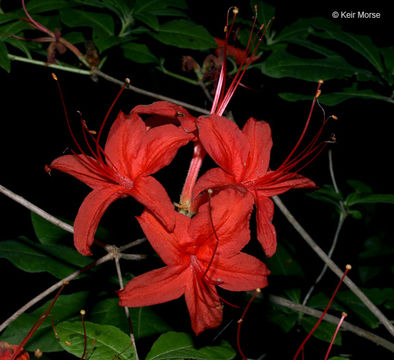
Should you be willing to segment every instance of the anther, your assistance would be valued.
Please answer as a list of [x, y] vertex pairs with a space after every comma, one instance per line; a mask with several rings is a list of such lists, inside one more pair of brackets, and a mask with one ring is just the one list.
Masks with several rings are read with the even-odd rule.
[[181, 112], [177, 112], [176, 115], [180, 117], [186, 117], [184, 116], [186, 115]]
[[319, 84], [323, 84], [325, 82], [323, 80], [319, 80], [318, 82]]
[[243, 320], [242, 318], [238, 320], [237, 323], [240, 324], [244, 321]]
[[129, 78], [125, 78], [125, 82], [128, 86], [131, 82]]
[[258, 6], [256, 3], [254, 6], [254, 9], [257, 15], [258, 10]]
[[41, 358], [43, 355], [43, 351], [42, 353], [41, 349], [37, 348], [34, 352], [34, 356], [37, 358]]
[[255, 291], [257, 292], [255, 293], [261, 293], [261, 289], [259, 288], [258, 287]]
[[351, 270], [352, 268], [353, 267], [349, 264], [346, 265], [346, 270]]
[[82, 309], [80, 311], [81, 316], [85, 316], [86, 315], [86, 311]]
[[319, 89], [316, 93], [315, 98], [318, 98], [321, 94], [321, 90]]
[[335, 115], [332, 115], [329, 117], [335, 120], [338, 120], [338, 117]]
[[55, 81], [58, 81], [58, 79], [55, 73], [51, 73], [52, 77]]
[[52, 170], [49, 165], [45, 165], [44, 168], [45, 172], [49, 175], [51, 175], [51, 170]]
[[68, 341], [64, 341], [65, 344], [69, 346], [73, 345], [72, 344], [72, 343]]
[[235, 6], [232, 11], [233, 11], [233, 14], [237, 15], [239, 12], [239, 8]]
[[212, 195], [213, 193], [213, 191], [210, 187], [207, 191], [209, 195]]

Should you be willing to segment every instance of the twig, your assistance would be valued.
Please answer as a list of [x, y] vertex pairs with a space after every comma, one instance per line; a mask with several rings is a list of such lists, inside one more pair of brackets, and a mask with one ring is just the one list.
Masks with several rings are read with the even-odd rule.
[[[339, 237], [340, 232], [345, 221], [347, 217], [347, 213], [343, 202], [340, 198], [339, 204], [341, 211], [339, 217], [337, 226], [332, 242], [331, 246], [328, 253], [328, 257], [331, 258], [334, 251], [336, 247]], [[316, 286], [321, 280], [326, 272], [328, 267], [326, 263], [325, 263], [323, 268], [313, 284], [307, 293], [302, 303], [305, 306], [310, 297]], [[329, 165], [329, 169], [331, 180], [335, 191], [339, 196], [340, 192], [336, 182], [333, 164], [332, 155], [332, 149], [329, 149], [328, 152]]]
[[88, 265], [83, 268], [76, 271], [65, 278], [59, 281], [35, 297], [19, 309], [12, 315], [0, 325], [0, 332], [4, 330], [7, 326], [18, 318], [22, 314], [38, 302], [62, 286], [65, 282], [70, 281], [74, 279], [84, 272], [95, 266], [102, 264], [109, 260], [113, 259], [113, 254], [110, 253]]
[[[96, 75], [108, 81], [118, 85], [123, 86], [124, 84], [124, 80], [120, 80], [113, 77], [105, 73], [98, 69], [87, 70], [79, 69], [74, 67], [62, 65], [54, 64], [49, 64], [46, 62], [22, 57], [10, 54], [7, 54], [10, 60], [18, 61], [32, 64], [46, 67], [69, 72], [77, 73], [81, 75], [89, 76]], [[167, 101], [184, 107], [197, 112], [204, 114], [211, 114], [208, 110], [193, 105], [185, 102], [181, 101], [165, 96], [149, 91], [137, 87], [129, 84], [126, 89], [130, 90], [136, 93], [160, 100]]]
[[48, 213], [42, 209], [30, 202], [21, 196], [16, 194], [10, 190], [1, 185], [0, 186], [0, 192], [12, 199], [33, 212], [40, 216], [49, 222], [57, 226], [70, 233], [74, 233], [73, 226], [64, 222]]
[[[324, 261], [327, 265], [338, 277], [342, 277], [343, 273], [341, 270], [327, 255], [317, 244], [312, 238], [299, 223], [290, 212], [283, 203], [278, 196], [273, 196], [272, 198], [286, 218], [317, 255]], [[394, 328], [390, 321], [386, 317], [352, 281], [351, 281], [349, 277], [344, 278], [344, 282], [348, 287], [363, 303], [376, 317], [386, 328], [393, 337], [394, 335]]]
[[[349, 323], [350, 322], [345, 321], [342, 325], [342, 330], [346, 330], [354, 333], [381, 346], [394, 353], [394, 343], [389, 342], [389, 341], [370, 332]], [[309, 315], [318, 318], [322, 315], [322, 312], [318, 310], [299, 304], [292, 302], [291, 301], [281, 297], [273, 295], [269, 295], [269, 299], [272, 303], [289, 308], [289, 309]], [[340, 319], [332, 315], [326, 314], [323, 320], [333, 324], [337, 325]]]
[[[129, 334], [132, 346], [135, 352], [135, 354], [136, 360], [139, 360], [136, 344], [135, 339], [133, 332], [133, 328], [128, 307], [124, 307], [124, 309], [129, 328]], [[120, 255], [119, 250], [113, 246], [114, 250], [114, 259], [120, 288], [121, 291], [124, 287], [123, 279], [119, 261]]]

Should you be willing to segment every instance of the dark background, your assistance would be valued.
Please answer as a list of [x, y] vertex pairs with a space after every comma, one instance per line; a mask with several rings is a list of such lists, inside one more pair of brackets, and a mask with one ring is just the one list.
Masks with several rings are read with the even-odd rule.
[[[0, 183], [54, 215], [73, 219], [82, 200], [88, 191], [87, 187], [69, 176], [55, 172], [49, 177], [43, 167], [72, 145], [56, 86], [50, 75], [50, 69], [14, 62], [10, 75], [0, 69], [1, 99], [1, 172]], [[367, 183], [378, 193], [392, 193], [392, 104], [354, 99], [332, 108], [326, 108], [327, 113], [337, 115], [340, 120], [328, 126], [335, 133], [338, 141], [333, 148], [335, 171], [339, 187], [345, 192], [349, 190], [346, 179], [356, 179]], [[249, 91], [240, 87], [229, 106], [240, 127], [250, 116], [268, 121], [272, 128], [274, 143], [271, 166], [275, 169], [281, 163], [297, 140], [306, 119], [310, 106], [308, 102], [291, 103], [281, 100], [276, 94], [280, 91], [300, 90], [299, 92], [314, 94], [316, 84], [290, 79], [273, 79], [262, 76], [257, 69], [249, 72], [242, 82], [254, 88], [263, 86], [261, 91]], [[276, 1], [276, 18], [272, 27], [279, 30], [301, 17], [321, 17], [330, 19], [333, 10], [364, 10], [380, 12], [383, 19], [367, 20], [337, 20], [347, 31], [371, 36], [377, 46], [392, 46], [392, 14], [388, 9], [388, 2], [379, 1], [365, 2], [294, 2]], [[79, 128], [77, 110], [81, 110], [91, 129], [98, 128], [119, 87], [100, 79], [96, 83], [86, 76], [56, 71], [64, 92], [67, 109], [78, 133]], [[161, 74], [151, 66], [122, 61], [119, 53], [106, 62], [103, 71], [119, 79], [130, 77], [133, 85], [209, 109], [209, 105], [199, 89]], [[6, 318], [21, 305], [56, 280], [49, 275], [27, 274], [15, 268], [6, 261], [0, 261], [2, 307], [0, 321]], [[330, 208], [296, 191], [282, 197], [294, 214], [323, 248], [327, 248], [335, 228], [335, 221]], [[380, 205], [372, 222], [368, 228], [352, 219], [344, 228], [334, 260], [341, 266], [354, 260], [367, 235], [382, 231], [392, 238], [393, 232], [390, 222], [393, 212], [389, 205]], [[142, 236], [134, 218], [142, 209], [131, 199], [115, 202], [101, 222], [114, 234], [118, 244]], [[212, 1], [189, 1], [191, 18], [205, 26], [213, 36], [221, 36], [227, 8], [237, 3], [242, 13], [251, 13], [246, 2]], [[1, 195], [1, 239], [11, 239], [21, 235], [33, 237], [29, 211]], [[186, 173], [192, 149], [189, 145], [180, 151], [173, 164], [156, 175], [165, 185], [173, 201], [177, 201]], [[293, 243], [312, 269], [320, 269], [321, 263], [276, 210], [275, 220], [279, 241], [282, 236]], [[320, 185], [330, 183], [326, 151], [302, 172]], [[166, 48], [166, 64], [172, 71], [181, 72], [181, 56], [190, 54], [201, 61], [207, 55], [192, 51]], [[112, 120], [120, 109], [127, 111], [139, 104], [149, 104], [155, 100], [126, 91], [114, 108]], [[303, 335], [295, 336], [278, 340], [278, 344], [271, 344], [272, 349], [282, 342], [290, 345], [288, 357], [293, 354]], [[350, 349], [354, 353], [375, 350], [375, 346], [363, 343], [360, 350]], [[312, 129], [316, 129], [321, 119], [320, 112], [316, 111]], [[324, 83], [322, 91], [335, 89], [335, 81]], [[334, 289], [337, 280], [331, 274], [327, 287]], [[258, 335], [249, 339], [260, 345]], [[149, 40], [160, 51], [163, 46]], [[286, 350], [282, 349], [282, 356], [287, 356]], [[384, 359], [387, 353], [383, 352], [380, 358]], [[264, 327], [264, 331], [277, 331]], [[108, 271], [114, 271], [108, 264]], [[354, 65], [360, 60], [354, 59]], [[310, 276], [315, 277], [316, 270]]]

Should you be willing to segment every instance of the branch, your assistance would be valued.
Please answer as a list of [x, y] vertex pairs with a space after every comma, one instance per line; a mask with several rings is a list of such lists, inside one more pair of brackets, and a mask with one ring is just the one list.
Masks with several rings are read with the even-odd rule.
[[10, 190], [1, 185], [0, 186], [0, 192], [7, 196], [18, 203], [40, 216], [49, 222], [57, 226], [70, 233], [74, 233], [73, 226], [64, 222], [43, 210], [27, 200], [21, 196], [16, 194]]
[[[115, 78], [99, 70], [100, 69], [85, 70], [70, 66], [55, 64], [49, 64], [46, 62], [27, 58], [10, 54], [8, 54], [8, 58], [11, 60], [23, 62], [55, 69], [70, 72], [77, 73], [81, 75], [90, 76], [95, 75], [115, 84], [122, 86], [124, 85], [124, 81]], [[201, 108], [185, 102], [181, 101], [165, 96], [149, 91], [139, 88], [129, 84], [126, 88], [127, 89], [139, 94], [140, 94], [156, 99], [170, 102], [181, 106], [199, 113], [206, 114], [211, 114], [208, 110]]]
[[[343, 273], [341, 270], [327, 255], [317, 244], [298, 222], [286, 207], [283, 203], [278, 196], [273, 196], [272, 198], [275, 203], [287, 219], [295, 229], [308, 244], [312, 249], [327, 265], [338, 277], [342, 277]], [[394, 335], [394, 328], [390, 321], [386, 317], [352, 281], [347, 276], [344, 280], [344, 282], [348, 287], [363, 303], [376, 317], [386, 328], [393, 337]]]
[[65, 278], [59, 281], [35, 297], [23, 306], [12, 315], [0, 325], [0, 332], [4, 330], [8, 325], [14, 321], [21, 315], [30, 308], [38, 302], [62, 286], [66, 282], [70, 281], [74, 279], [84, 272], [95, 266], [102, 264], [109, 260], [113, 258], [113, 253], [108, 253], [108, 254], [88, 265], [83, 268], [76, 271]]
[[[394, 344], [370, 332], [349, 323], [345, 321], [342, 325], [341, 329], [349, 331], [354, 333], [359, 336], [371, 341], [377, 344], [394, 353]], [[321, 318], [322, 312], [306, 306], [292, 302], [284, 298], [273, 295], [269, 295], [269, 299], [272, 303], [289, 308], [289, 309], [309, 315], [317, 318]], [[340, 319], [332, 315], [326, 314], [323, 319], [324, 320], [330, 323], [337, 325]]]

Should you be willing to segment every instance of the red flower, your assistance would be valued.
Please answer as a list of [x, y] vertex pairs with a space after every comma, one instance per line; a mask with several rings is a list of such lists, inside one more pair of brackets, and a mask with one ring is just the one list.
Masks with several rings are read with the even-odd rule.
[[50, 167], [70, 174], [90, 186], [93, 190], [84, 200], [78, 212], [74, 225], [74, 242], [77, 249], [82, 255], [91, 255], [90, 250], [99, 221], [107, 208], [114, 200], [127, 196], [132, 196], [153, 212], [168, 229], [172, 229], [175, 225], [175, 219], [171, 202], [163, 186], [156, 180], [151, 175], [170, 163], [176, 154], [178, 148], [186, 144], [193, 136], [171, 124], [160, 126], [153, 128], [148, 128], [137, 114], [133, 113], [127, 115], [121, 112], [110, 130], [104, 150], [98, 145], [98, 139], [94, 140], [96, 149], [94, 150], [89, 146], [93, 156], [87, 156], [78, 145], [82, 154], [67, 155], [59, 157], [52, 162]]
[[197, 121], [200, 141], [207, 152], [220, 167], [209, 170], [197, 181], [194, 190], [194, 209], [203, 201], [204, 197], [203, 191], [212, 187], [216, 192], [229, 186], [238, 188], [242, 191], [247, 191], [253, 196], [256, 209], [258, 239], [267, 255], [272, 256], [276, 249], [276, 233], [271, 221], [273, 217], [273, 203], [269, 197], [283, 193], [292, 188], [315, 188], [314, 182], [290, 170], [317, 149], [312, 147], [303, 154], [291, 160], [290, 155], [277, 170], [269, 170], [270, 151], [272, 146], [271, 130], [267, 123], [250, 118], [241, 131], [235, 123], [223, 117], [212, 114], [208, 117], [200, 117]]
[[[269, 271], [264, 264], [254, 257], [240, 251], [249, 241], [250, 234], [248, 224], [253, 205], [253, 199], [247, 192], [243, 193], [229, 189], [222, 192], [213, 198], [211, 204], [212, 223], [209, 211], [209, 203], [202, 205], [197, 215], [191, 218], [174, 211], [176, 218], [176, 225], [173, 232], [168, 232], [150, 211], [145, 211], [138, 219], [143, 230], [151, 244], [167, 266], [149, 272], [132, 279], [119, 294], [121, 306], [135, 307], [152, 305], [166, 302], [184, 295], [190, 315], [193, 330], [197, 334], [207, 329], [216, 327], [222, 322], [222, 308], [220, 299], [215, 286], [232, 291], [245, 291], [265, 287]], [[229, 203], [234, 204], [232, 208], [227, 207]], [[216, 236], [212, 224], [216, 232]]]
[[229, 55], [233, 57], [237, 65], [242, 66], [245, 64], [250, 64], [254, 62], [260, 58], [260, 55], [254, 56], [250, 56], [250, 51], [247, 49], [243, 49], [232, 46], [227, 44], [229, 40], [225, 39], [221, 39], [215, 38], [216, 44], [217, 42], [216, 56], [223, 56], [223, 50], [226, 45], [226, 51], [227, 55]]

